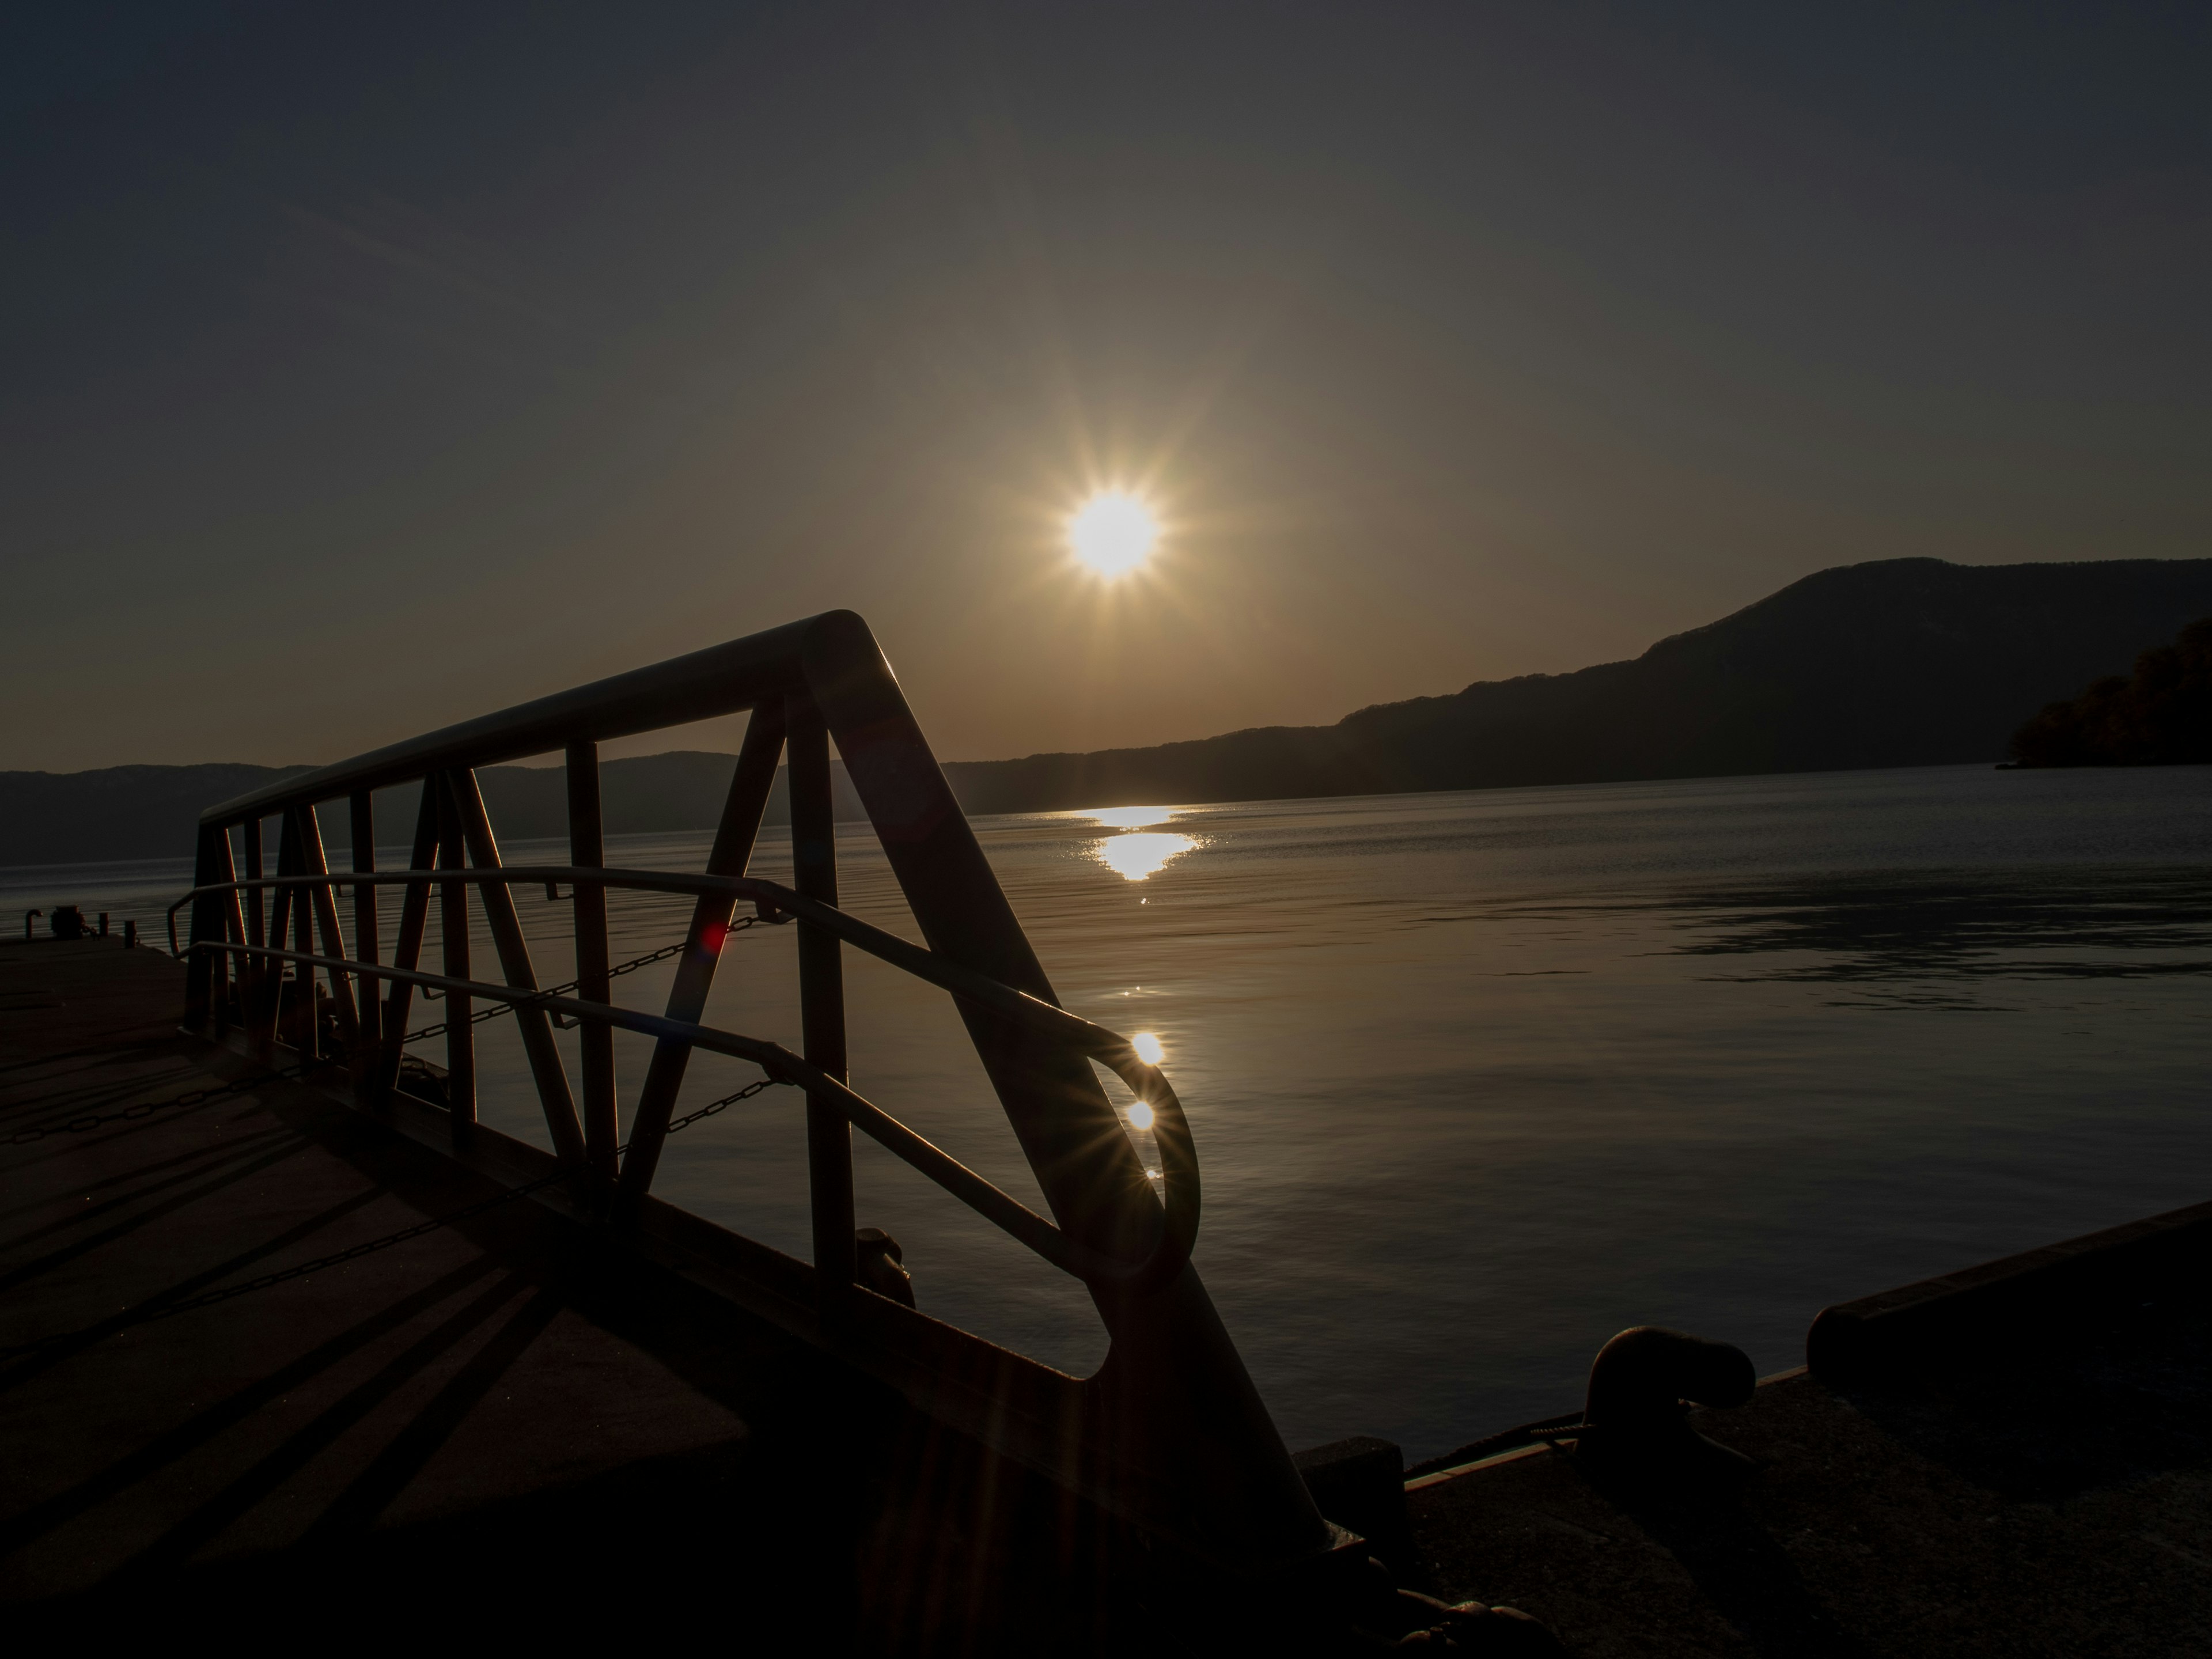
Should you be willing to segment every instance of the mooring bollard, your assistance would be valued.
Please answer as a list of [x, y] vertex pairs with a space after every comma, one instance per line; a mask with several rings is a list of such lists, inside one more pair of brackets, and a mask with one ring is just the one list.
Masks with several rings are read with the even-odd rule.
[[109, 936], [109, 912], [100, 912], [98, 917], [98, 936], [104, 939]]
[[903, 1265], [902, 1247], [888, 1232], [873, 1227], [859, 1229], [856, 1233], [856, 1281], [878, 1294], [911, 1309], [916, 1306], [911, 1273]]
[[1575, 1435], [1584, 1459], [1642, 1475], [1739, 1477], [1755, 1467], [1753, 1460], [1696, 1431], [1686, 1418], [1688, 1404], [1725, 1410], [1752, 1399], [1757, 1382], [1753, 1362], [1740, 1348], [1659, 1327], [1638, 1327], [1620, 1333], [1603, 1346], [1592, 1366], [1583, 1423]]
[[137, 925], [135, 920], [126, 919], [124, 925], [123, 939], [125, 949], [135, 949], [137, 945]]

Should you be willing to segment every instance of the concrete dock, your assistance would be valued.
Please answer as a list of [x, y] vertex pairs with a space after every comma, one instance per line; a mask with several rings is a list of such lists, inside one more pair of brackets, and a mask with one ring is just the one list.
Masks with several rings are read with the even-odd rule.
[[[1408, 1493], [1414, 1532], [1447, 1599], [1478, 1591], [1525, 1608], [1548, 1622], [1575, 1655], [1600, 1656], [2176, 1656], [2212, 1653], [2212, 1482], [2207, 1480], [2200, 1413], [2189, 1443], [2150, 1456], [2081, 1467], [2061, 1480], [2033, 1479], [2029, 1458], [1959, 1431], [1970, 1409], [1937, 1397], [1850, 1398], [1802, 1373], [1767, 1383], [1750, 1405], [1706, 1422], [1705, 1431], [1765, 1465], [1737, 1491], [1626, 1492], [1589, 1478], [1570, 1453], [1539, 1449]], [[2021, 1434], [2069, 1439], [2096, 1425], [2065, 1415], [2019, 1425]]]
[[1591, 1465], [1571, 1439], [1501, 1453], [1408, 1482], [1411, 1529], [1437, 1593], [1510, 1601], [1546, 1620], [1577, 1656], [2201, 1656], [2212, 1650], [2212, 1207], [2207, 1204], [1826, 1310], [1811, 1335], [1812, 1366], [1765, 1380], [1740, 1408], [1690, 1413], [1697, 1428], [1758, 1462], [1744, 1479], [1626, 1480]]
[[[354, 1632], [678, 1633], [745, 1652], [1217, 1653], [1238, 1619], [1182, 1620], [1143, 1588], [1131, 1541], [1074, 1502], [734, 1306], [532, 1201], [313, 1087], [177, 1035], [180, 965], [112, 939], [0, 945], [0, 1595], [15, 1629]], [[1808, 1370], [1768, 1380], [1738, 1409], [1695, 1414], [1706, 1432], [1759, 1462], [1741, 1480], [1631, 1482], [1594, 1467], [1571, 1440], [1504, 1449], [1482, 1443], [1406, 1482], [1398, 1575], [1440, 1598], [1519, 1606], [1583, 1656], [2194, 1655], [2212, 1653], [2212, 1411], [2207, 1411], [2212, 1206], [1831, 1310]], [[1372, 1491], [1333, 1517], [1383, 1538]], [[389, 1245], [303, 1274], [293, 1269], [385, 1240]]]

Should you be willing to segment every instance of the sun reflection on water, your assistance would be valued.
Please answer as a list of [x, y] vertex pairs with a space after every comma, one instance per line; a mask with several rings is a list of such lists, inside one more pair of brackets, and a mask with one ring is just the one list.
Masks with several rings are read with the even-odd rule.
[[1092, 850], [1093, 856], [1128, 881], [1142, 881], [1199, 845], [1194, 837], [1172, 833], [1125, 833], [1103, 839]]

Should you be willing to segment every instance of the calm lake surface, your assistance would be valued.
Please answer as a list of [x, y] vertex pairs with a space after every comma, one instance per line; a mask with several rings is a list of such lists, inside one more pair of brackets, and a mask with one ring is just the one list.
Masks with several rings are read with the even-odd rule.
[[[1765, 1372], [1800, 1363], [1804, 1328], [1822, 1304], [2212, 1196], [2212, 768], [2021, 774], [1969, 767], [1055, 814], [979, 820], [981, 840], [1066, 1006], [1125, 1033], [1152, 1032], [1192, 1119], [1206, 1185], [1197, 1263], [1291, 1444], [1381, 1433], [1417, 1458], [1577, 1403], [1590, 1356], [1619, 1328], [1660, 1322], [1741, 1344]], [[1103, 1337], [1081, 1290], [857, 1137], [860, 1219], [900, 1238], [924, 1310], [1079, 1372], [1103, 1358]], [[854, 1086], [1030, 1203], [1042, 1203], [945, 997], [848, 952]], [[777, 1088], [672, 1139], [657, 1192], [798, 1255], [807, 1253], [803, 1130], [796, 1093]], [[799, 1045], [793, 929], [757, 927], [731, 941], [708, 1022]], [[0, 872], [0, 896], [16, 907], [71, 900], [148, 920], [182, 885], [182, 865]], [[480, 1027], [484, 1119], [544, 1144], [510, 1020]], [[871, 834], [852, 824], [839, 842], [847, 908], [915, 937]], [[679, 938], [685, 902], [616, 896], [617, 960]], [[518, 889], [544, 981], [568, 976], [568, 906]], [[611, 864], [698, 869], [705, 837], [632, 837], [610, 847]], [[683, 1104], [702, 1104], [754, 1075], [737, 1061], [696, 1057]], [[617, 981], [618, 1000], [658, 1012], [670, 976], [665, 963]], [[617, 1036], [624, 1091], [641, 1080], [648, 1044]], [[782, 831], [769, 831], [756, 872], [787, 878]], [[561, 850], [514, 844], [509, 858], [563, 861]]]

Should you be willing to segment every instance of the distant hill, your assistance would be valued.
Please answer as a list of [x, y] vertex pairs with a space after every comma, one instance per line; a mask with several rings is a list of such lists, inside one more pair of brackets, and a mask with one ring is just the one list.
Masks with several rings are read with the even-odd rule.
[[216, 763], [180, 766], [132, 765], [68, 774], [0, 772], [0, 866], [111, 861], [141, 858], [190, 856], [198, 816], [205, 806], [310, 769]]
[[1972, 567], [1909, 558], [1832, 568], [1806, 578], [1721, 621], [1659, 641], [1638, 658], [1565, 673], [1474, 684], [1455, 695], [1369, 707], [1328, 727], [1270, 727], [1152, 748], [1050, 756], [950, 769], [967, 810], [981, 812], [1102, 805], [1273, 798], [1996, 761], [2025, 713], [2125, 666], [2144, 646], [2212, 610], [2212, 560], [2106, 562]]
[[[1637, 659], [1568, 672], [1474, 684], [1456, 694], [1366, 708], [1328, 727], [1263, 727], [1183, 744], [945, 766], [955, 793], [971, 813], [1995, 761], [2027, 712], [2126, 669], [2144, 646], [2212, 611], [2212, 559], [1970, 567], [1909, 558], [1826, 569], [1710, 625], [1661, 641]], [[183, 854], [199, 809], [301, 768], [125, 767], [78, 774], [0, 773], [0, 864], [23, 865]], [[734, 762], [729, 755], [684, 751], [607, 763], [603, 785], [609, 833], [710, 828]], [[515, 839], [564, 833], [562, 772], [507, 767], [481, 774], [489, 810], [501, 835]], [[380, 840], [403, 842], [412, 822], [413, 789], [379, 797]], [[344, 814], [329, 813], [332, 844], [345, 842]], [[859, 815], [839, 773], [840, 815]], [[769, 821], [785, 823], [780, 792]]]
[[[0, 867], [187, 856], [202, 810], [311, 768], [221, 763], [179, 766], [131, 766], [70, 774], [0, 772]], [[712, 828], [736, 763], [734, 755], [707, 751], [672, 751], [602, 763], [604, 827], [610, 835]], [[507, 841], [566, 836], [565, 769], [501, 766], [479, 769], [479, 781], [495, 832]], [[388, 846], [410, 841], [419, 800], [419, 784], [376, 792], [378, 841]], [[343, 807], [325, 807], [319, 816], [327, 847], [350, 848], [349, 815]], [[863, 816], [839, 763], [834, 768], [834, 791], [842, 817]], [[773, 825], [789, 822], [784, 777], [780, 774], [764, 817]]]

